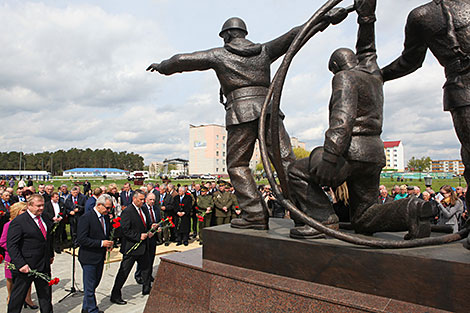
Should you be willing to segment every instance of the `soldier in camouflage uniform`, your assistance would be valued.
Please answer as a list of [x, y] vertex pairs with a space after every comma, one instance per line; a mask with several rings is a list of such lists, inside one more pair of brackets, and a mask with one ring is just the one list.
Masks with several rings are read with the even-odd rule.
[[215, 207], [216, 225], [220, 225], [230, 223], [231, 214], [232, 198], [231, 193], [225, 191], [226, 185], [225, 181], [219, 184], [219, 190], [213, 193], [213, 198]]
[[197, 198], [196, 214], [198, 215], [199, 225], [199, 231], [198, 233], [200, 241], [200, 244], [202, 244], [202, 229], [206, 227], [210, 227], [211, 219], [214, 206], [214, 201], [212, 195], [208, 195], [208, 188], [202, 186], [201, 190], [201, 194]]

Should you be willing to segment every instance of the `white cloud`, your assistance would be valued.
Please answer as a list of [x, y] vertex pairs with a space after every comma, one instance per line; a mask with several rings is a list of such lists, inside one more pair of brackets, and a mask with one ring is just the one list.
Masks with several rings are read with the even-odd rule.
[[[146, 163], [173, 157], [187, 157], [189, 124], [224, 123], [224, 108], [219, 102], [219, 84], [213, 71], [179, 74], [167, 77], [144, 71], [149, 64], [169, 57], [174, 53], [204, 49], [223, 44], [216, 34], [226, 17], [237, 15], [246, 18], [252, 41], [266, 41], [305, 21], [320, 4], [301, 0], [294, 5], [280, 1], [240, 2], [229, 4], [210, 1], [190, 2], [151, 0], [134, 3], [118, 0], [111, 3], [82, 0], [61, 3], [45, 0], [39, 3], [12, 1], [0, 5], [0, 46], [0, 123], [4, 127], [0, 137], [3, 151], [15, 150], [34, 151], [76, 148], [107, 148], [130, 151], [144, 155]], [[411, 76], [385, 84], [384, 139], [404, 140], [407, 157], [426, 155], [445, 158], [458, 157], [459, 144], [454, 134], [450, 115], [442, 111], [442, 86], [444, 79], [442, 68], [430, 54], [422, 68]], [[329, 56], [338, 46], [354, 48], [357, 25], [353, 13], [344, 23], [332, 27], [314, 37], [299, 53], [292, 64], [285, 86], [281, 106], [286, 115], [286, 127], [291, 135], [307, 142], [310, 148], [321, 145], [328, 122], [328, 106], [332, 74], [326, 69]], [[380, 65], [386, 65], [400, 54], [403, 44], [403, 30], [408, 12], [413, 8], [428, 1], [412, 0], [406, 2], [386, 1], [378, 3], [377, 39]]]

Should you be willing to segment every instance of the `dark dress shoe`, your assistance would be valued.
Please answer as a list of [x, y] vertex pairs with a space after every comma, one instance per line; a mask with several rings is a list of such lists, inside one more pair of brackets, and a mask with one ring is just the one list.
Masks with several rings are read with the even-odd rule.
[[135, 279], [137, 283], [142, 285], [144, 281], [143, 280], [141, 277], [138, 277]]
[[183, 243], [179, 242], [175, 245], [178, 246], [183, 245], [181, 244]]
[[23, 307], [26, 308], [32, 309], [33, 310], [37, 310], [39, 308], [38, 305], [33, 305], [35, 304], [31, 305], [27, 303], [25, 301]]
[[166, 243], [163, 245], [168, 246], [171, 244], [169, 242], [164, 242]]
[[60, 249], [55, 249], [55, 253], [57, 254], [61, 254], [62, 252], [62, 250]]
[[124, 305], [128, 303], [121, 298], [117, 299], [111, 298], [110, 300], [111, 302], [119, 305]]
[[184, 246], [188, 246], [188, 242], [184, 242]]
[[144, 287], [142, 291], [142, 295], [146, 295], [150, 294], [151, 288], [149, 287]]

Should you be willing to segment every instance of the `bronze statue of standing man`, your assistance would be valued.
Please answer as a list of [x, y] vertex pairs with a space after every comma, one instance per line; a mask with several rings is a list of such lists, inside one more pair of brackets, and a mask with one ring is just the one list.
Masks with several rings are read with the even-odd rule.
[[[245, 38], [248, 33], [245, 23], [239, 18], [234, 17], [227, 20], [223, 25], [219, 36], [223, 38], [225, 46], [187, 54], [179, 54], [159, 63], [154, 63], [148, 67], [147, 71], [156, 71], [165, 75], [188, 71], [200, 71], [214, 69], [221, 86], [221, 93], [227, 100], [224, 104], [226, 112], [227, 144], [227, 167], [231, 182], [234, 187], [242, 212], [241, 217], [231, 220], [232, 227], [239, 228], [268, 229], [268, 217], [267, 210], [255, 183], [249, 165], [258, 135], [258, 124], [262, 106], [268, 91], [271, 81], [270, 65], [286, 52], [300, 29], [300, 26], [273, 40], [262, 44], [253, 43]], [[282, 162], [285, 172], [290, 163], [295, 160], [289, 136], [284, 127], [282, 120], [283, 116], [280, 116], [280, 145]], [[338, 13], [346, 17], [343, 11]]]
[[[427, 50], [429, 49], [445, 69], [446, 81], [444, 87], [444, 110], [451, 113], [455, 130], [461, 145], [461, 156], [465, 167], [464, 176], [468, 185], [470, 181], [470, 0], [434, 0], [411, 11], [406, 24], [404, 49], [400, 57], [389, 65], [382, 69], [384, 82], [405, 76], [419, 69], [424, 62]], [[466, 197], [467, 207], [470, 203], [470, 197]]]

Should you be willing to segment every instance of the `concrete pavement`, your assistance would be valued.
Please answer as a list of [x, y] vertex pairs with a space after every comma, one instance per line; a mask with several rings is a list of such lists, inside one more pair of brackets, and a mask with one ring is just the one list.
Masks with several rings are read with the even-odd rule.
[[[115, 312], [138, 313], [143, 312], [148, 296], [142, 296], [142, 286], [137, 284], [134, 279], [135, 265], [122, 291], [123, 299], [128, 302], [127, 305], [117, 305], [110, 302], [109, 297], [120, 263], [120, 261], [109, 263], [109, 267], [105, 264], [102, 280], [96, 291], [96, 296], [99, 309], [108, 312]], [[71, 288], [72, 272], [72, 255], [64, 252], [56, 255], [54, 263], [52, 266], [52, 277], [56, 277], [60, 278], [60, 283], [52, 287], [53, 291], [53, 305], [55, 313], [81, 313], [82, 294], [76, 294], [58, 303], [68, 292], [64, 290]], [[157, 247], [157, 256], [154, 263], [153, 274], [156, 274], [160, 260], [160, 256], [170, 253], [174, 253], [178, 251], [185, 251], [196, 248], [201, 246], [197, 241], [193, 241], [186, 247], [182, 245], [177, 247], [174, 242], [167, 247], [161, 245]], [[2, 263], [2, 268], [0, 272], [0, 312], [6, 312], [6, 300], [7, 294], [6, 281]], [[82, 270], [77, 258], [75, 279], [77, 288], [83, 291], [82, 276]], [[32, 292], [33, 302], [38, 303], [34, 286]], [[23, 308], [23, 312], [35, 312], [32, 310]], [[120, 255], [116, 254], [112, 259], [119, 259]], [[39, 309], [35, 311], [39, 312]]]

